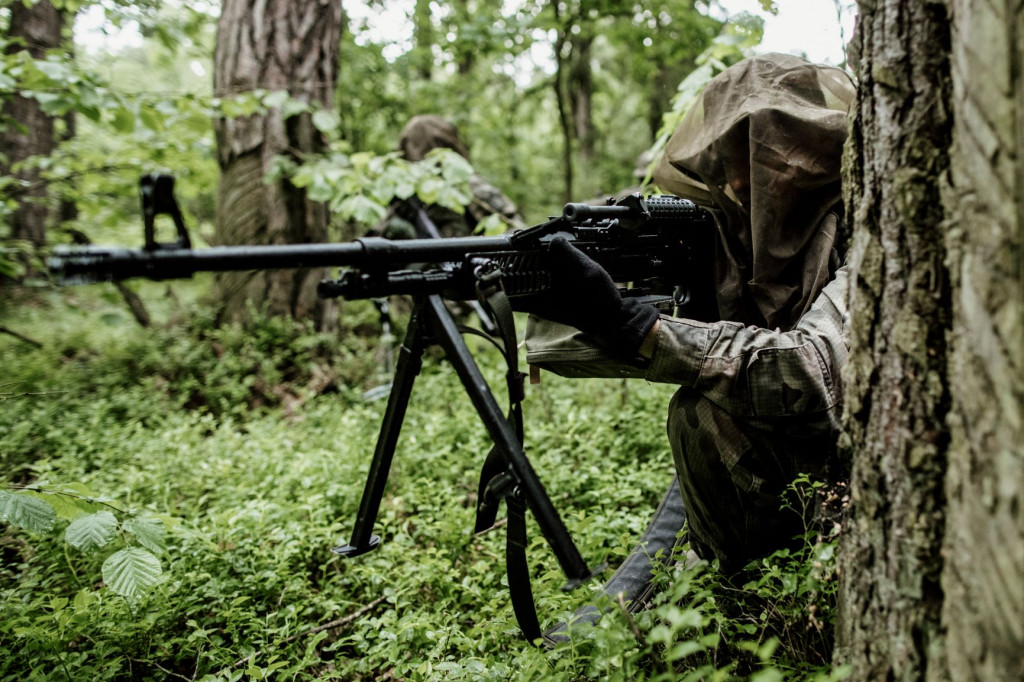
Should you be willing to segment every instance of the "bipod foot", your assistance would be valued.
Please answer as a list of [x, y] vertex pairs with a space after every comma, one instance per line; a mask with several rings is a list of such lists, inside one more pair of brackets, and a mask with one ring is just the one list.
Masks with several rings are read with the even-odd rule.
[[347, 557], [355, 557], [369, 552], [378, 548], [381, 542], [381, 538], [376, 535], [372, 535], [366, 545], [358, 545], [348, 544], [332, 548], [331, 552]]

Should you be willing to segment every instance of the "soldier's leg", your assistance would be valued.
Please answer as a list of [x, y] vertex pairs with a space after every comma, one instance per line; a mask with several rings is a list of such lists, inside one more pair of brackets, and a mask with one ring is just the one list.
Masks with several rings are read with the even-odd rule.
[[820, 474], [828, 457], [830, 442], [827, 434], [807, 434], [781, 423], [774, 428], [764, 423], [738, 420], [702, 396], [691, 391], [681, 390], [674, 397], [670, 407], [668, 430], [688, 520], [691, 546], [703, 559], [719, 558], [721, 571], [728, 572], [739, 570], [747, 562], [784, 546], [803, 531], [809, 520], [802, 510], [784, 509], [782, 494], [799, 473]]

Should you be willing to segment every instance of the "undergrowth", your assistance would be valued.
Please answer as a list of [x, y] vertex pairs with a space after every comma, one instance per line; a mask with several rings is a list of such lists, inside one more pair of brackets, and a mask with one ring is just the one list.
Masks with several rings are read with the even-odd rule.
[[[256, 315], [253, 325], [218, 327], [188, 289], [153, 286], [143, 292], [159, 309], [159, 325], [139, 330], [104, 288], [22, 294], [0, 307], [0, 321], [43, 346], [0, 335], [0, 458], [6, 483], [0, 496], [0, 679], [78, 680], [399, 679], [728, 680], [839, 679], [843, 672], [830, 669], [835, 592], [834, 538], [810, 531], [804, 544], [763, 559], [729, 581], [704, 564], [684, 570], [679, 560], [657, 570], [661, 589], [653, 608], [631, 616], [613, 602], [596, 626], [572, 629], [571, 642], [550, 651], [522, 642], [506, 593], [503, 532], [472, 536], [477, 479], [489, 443], [453, 371], [438, 353], [429, 354], [416, 384], [378, 522], [380, 550], [345, 560], [329, 549], [348, 541], [385, 404], [362, 396], [383, 381], [372, 307], [346, 303], [339, 334], [317, 334], [303, 324]], [[663, 415], [673, 387], [605, 380], [572, 381], [546, 375], [526, 400], [527, 453], [588, 563], [617, 563], [629, 552], [673, 474]], [[564, 575], [532, 520], [528, 553], [542, 626], [554, 625], [599, 593], [597, 584], [563, 594]], [[503, 386], [497, 353], [471, 339], [474, 354], [493, 387]]]

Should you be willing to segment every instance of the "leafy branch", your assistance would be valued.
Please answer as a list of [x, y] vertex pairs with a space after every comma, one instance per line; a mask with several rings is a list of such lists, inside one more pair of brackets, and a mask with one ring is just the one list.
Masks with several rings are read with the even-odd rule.
[[103, 549], [120, 538], [125, 546], [107, 557], [102, 566], [103, 580], [112, 591], [130, 601], [139, 600], [158, 582], [163, 569], [157, 555], [166, 552], [164, 523], [160, 517], [126, 510], [111, 500], [92, 495], [84, 486], [74, 484], [60, 488], [47, 488], [40, 486], [12, 486], [0, 490], [0, 520], [33, 533], [47, 533], [53, 529], [59, 518], [69, 520], [63, 539], [70, 546], [87, 553]]

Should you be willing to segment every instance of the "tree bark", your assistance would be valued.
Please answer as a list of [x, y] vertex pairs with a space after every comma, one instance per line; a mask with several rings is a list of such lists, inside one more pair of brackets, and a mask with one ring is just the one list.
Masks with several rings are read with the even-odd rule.
[[[567, 61], [563, 54], [567, 40], [564, 32], [560, 31], [553, 47], [556, 61], [556, 68], [553, 78], [552, 83], [559, 115], [559, 122], [563, 140], [562, 159], [563, 159], [564, 203], [571, 202], [574, 195], [574, 181], [573, 154], [574, 142], [573, 127], [566, 104], [566, 81]], [[557, 19], [560, 19], [557, 2], [554, 6]]]
[[[55, 146], [53, 117], [45, 113], [35, 99], [15, 94], [4, 103], [2, 117], [8, 124], [0, 136], [0, 173], [15, 176], [18, 188], [15, 195], [18, 205], [10, 221], [12, 238], [27, 240], [39, 247], [46, 243], [46, 227], [50, 209], [46, 185], [36, 168], [18, 165], [33, 157], [50, 155]], [[61, 43], [63, 23], [62, 15], [49, 0], [40, 0], [34, 3], [15, 2], [10, 5], [9, 36], [13, 41], [8, 51], [27, 50], [35, 60], [43, 58], [47, 51], [58, 48]]]
[[949, 440], [945, 421], [949, 406], [946, 334], [950, 320], [940, 188], [947, 169], [950, 134], [949, 24], [945, 4], [920, 0], [880, 0], [870, 6], [862, 3], [859, 29], [860, 59], [853, 65], [860, 81], [845, 171], [847, 213], [853, 220], [854, 236], [849, 258], [853, 285], [850, 292], [851, 354], [845, 373], [845, 435], [840, 444], [852, 458], [850, 523], [842, 547], [837, 658], [854, 666], [851, 680], [925, 679], [933, 667], [941, 669], [942, 541], [946, 523], [944, 481]]
[[571, 66], [569, 70], [567, 87], [570, 99], [575, 139], [579, 141], [578, 152], [582, 168], [586, 168], [595, 155], [595, 133], [593, 123], [593, 96], [594, 92], [593, 73], [591, 62], [591, 49], [594, 37], [588, 35], [568, 39], [571, 50]]
[[1024, 282], [1021, 237], [1024, 232], [1024, 5], [1020, 1], [990, 2], [955, 0], [951, 2], [953, 23], [952, 80], [955, 121], [951, 181], [944, 197], [950, 219], [949, 246], [954, 318], [950, 370], [951, 403], [947, 523], [944, 554], [942, 623], [946, 631], [946, 654], [950, 680], [1024, 680], [1024, 457], [1021, 444], [1024, 440], [1024, 328]]
[[420, 80], [428, 83], [432, 80], [433, 68], [433, 49], [436, 43], [436, 33], [434, 27], [430, 0], [416, 0], [413, 15], [413, 25], [414, 45], [412, 55], [416, 74]]
[[855, 227], [851, 252], [851, 357], [845, 372], [844, 451], [852, 457], [850, 517], [841, 547], [840, 607], [836, 660], [852, 666], [851, 680], [1004, 680], [1024, 678], [1024, 579], [1024, 460], [1022, 456], [1024, 379], [1024, 282], [1021, 247], [1024, 216], [1024, 6], [1019, 0], [992, 3], [979, 0], [881, 0], [863, 4], [851, 62], [861, 81], [845, 166], [846, 206]]
[[[214, 90], [217, 96], [227, 97], [256, 89], [287, 90], [292, 98], [331, 107], [337, 72], [341, 21], [341, 4], [331, 0], [224, 0], [218, 27], [214, 69]], [[276, 155], [296, 157], [323, 150], [324, 141], [307, 114], [284, 119], [279, 109], [266, 114], [214, 121], [221, 170], [216, 237], [220, 244], [279, 244], [327, 241], [328, 212], [326, 206], [309, 201], [305, 192], [285, 180], [266, 185], [263, 179]], [[270, 271], [222, 276], [217, 286], [226, 319], [246, 318], [249, 302], [271, 314], [288, 314], [297, 318], [312, 316], [320, 328], [332, 323], [330, 311], [316, 296], [316, 285], [325, 273], [320, 270]]]

